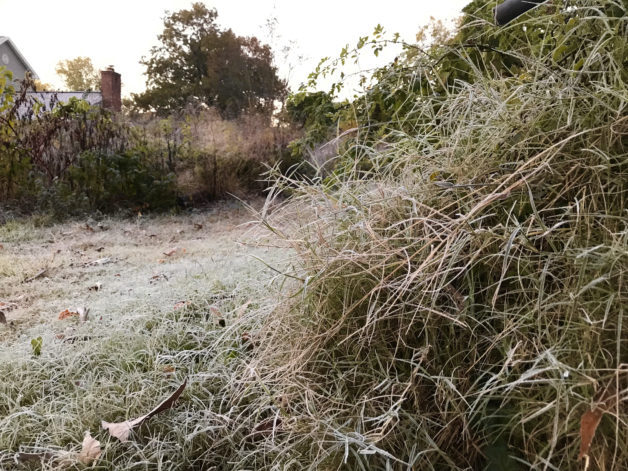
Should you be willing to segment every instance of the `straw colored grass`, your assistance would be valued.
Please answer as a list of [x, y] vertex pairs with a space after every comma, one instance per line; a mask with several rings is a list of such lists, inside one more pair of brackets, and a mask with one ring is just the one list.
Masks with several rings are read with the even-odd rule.
[[[251, 283], [241, 291], [232, 286], [208, 300], [202, 294], [187, 308], [164, 315], [147, 312], [143, 319], [96, 341], [46, 349], [39, 358], [19, 357], [0, 366], [0, 465], [8, 466], [17, 450], [29, 447], [76, 447], [84, 430], [97, 431], [101, 420], [123, 420], [146, 412], [187, 378], [191, 381], [175, 409], [153, 418], [125, 445], [99, 435], [106, 449], [97, 467], [104, 469], [143, 469], [580, 470], [580, 418], [593, 407], [603, 407], [604, 414], [589, 451], [588, 469], [628, 469], [628, 285], [628, 137], [626, 65], [613, 40], [626, 32], [625, 15], [609, 19], [601, 9], [590, 7], [581, 28], [594, 21], [605, 33], [595, 37], [583, 35], [583, 47], [593, 52], [580, 71], [554, 67], [544, 58], [522, 57], [528, 73], [510, 77], [487, 74], [473, 83], [457, 83], [447, 96], [420, 97], [400, 127], [393, 125], [381, 142], [357, 142], [342, 159], [344, 170], [307, 183], [279, 175], [259, 220], [294, 257], [289, 267], [273, 267], [287, 282], [277, 287]], [[213, 302], [226, 314], [226, 328], [217, 326], [209, 313]], [[286, 189], [293, 197], [284, 203], [278, 196]], [[164, 366], [173, 366], [174, 374], [164, 374]]]

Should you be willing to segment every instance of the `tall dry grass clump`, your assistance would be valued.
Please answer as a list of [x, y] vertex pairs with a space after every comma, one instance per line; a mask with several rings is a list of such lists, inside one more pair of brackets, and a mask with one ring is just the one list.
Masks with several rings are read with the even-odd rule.
[[[268, 322], [254, 371], [276, 392], [280, 423], [274, 442], [286, 461], [294, 459], [312, 469], [428, 469], [580, 469], [580, 417], [594, 407], [604, 415], [589, 452], [589, 469], [626, 469], [628, 465], [628, 332], [625, 315], [628, 304], [628, 127], [625, 53], [626, 15], [607, 16], [605, 8], [625, 8], [615, 1], [600, 7], [580, 1], [581, 22], [574, 29], [588, 55], [579, 68], [561, 67], [549, 60], [511, 51], [526, 67], [525, 74], [505, 76], [477, 70], [474, 82], [457, 81], [447, 95], [417, 98], [401, 126], [392, 129], [380, 144], [355, 141], [341, 173], [307, 184], [281, 177], [275, 191], [289, 187], [295, 195], [282, 212], [290, 229], [282, 231], [263, 213], [265, 224], [292, 244], [299, 256], [293, 276], [300, 285], [289, 303]], [[584, 34], [592, 26], [603, 34]]]
[[233, 120], [224, 119], [216, 109], [190, 105], [181, 111], [164, 118], [153, 116], [134, 116], [134, 123], [142, 144], [162, 165], [164, 169], [173, 173], [179, 197], [186, 203], [198, 203], [234, 195], [241, 197], [247, 195], [262, 193], [269, 185], [264, 176], [269, 168], [289, 158], [288, 143], [297, 135], [292, 126], [272, 122], [271, 116], [251, 112]]

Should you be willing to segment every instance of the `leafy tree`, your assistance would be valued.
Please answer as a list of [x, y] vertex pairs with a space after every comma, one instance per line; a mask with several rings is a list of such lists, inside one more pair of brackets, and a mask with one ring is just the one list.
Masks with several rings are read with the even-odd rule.
[[36, 79], [33, 84], [35, 91], [49, 91], [54, 89], [54, 87], [48, 83]]
[[73, 59], [62, 60], [58, 63], [55, 70], [58, 75], [63, 78], [66, 87], [72, 91], [87, 91], [100, 90], [100, 76], [98, 72], [94, 67], [90, 58], [80, 56]]
[[269, 46], [262, 44], [256, 37], [239, 37], [231, 29], [221, 30], [216, 24], [217, 13], [215, 9], [209, 9], [200, 3], [194, 3], [189, 10], [181, 10], [171, 14], [164, 19], [164, 30], [158, 37], [161, 44], [152, 48], [148, 58], [143, 58], [141, 63], [146, 66], [147, 90], [143, 93], [134, 95], [135, 105], [144, 110], [154, 109], [162, 115], [181, 109], [190, 101], [196, 101], [218, 108], [224, 117], [233, 118], [239, 116], [245, 109], [253, 109], [270, 114], [274, 107], [274, 101], [286, 97], [286, 83], [278, 78], [276, 68], [272, 65], [273, 55]]

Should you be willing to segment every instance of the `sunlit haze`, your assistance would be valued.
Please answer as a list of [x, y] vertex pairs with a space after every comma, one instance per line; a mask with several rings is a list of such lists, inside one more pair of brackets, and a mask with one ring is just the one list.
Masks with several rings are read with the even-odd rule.
[[[157, 36], [162, 30], [165, 10], [174, 11], [187, 8], [193, 3], [189, 0], [111, 0], [106, 2], [85, 0], [36, 0], [25, 2], [10, 0], [0, 0], [0, 35], [9, 36], [39, 76], [42, 81], [62, 89], [62, 83], [55, 72], [55, 65], [61, 60], [84, 56], [90, 57], [98, 69], [113, 65], [122, 75], [124, 95], [144, 90], [145, 85], [144, 67], [138, 62], [157, 42]], [[404, 40], [411, 42], [420, 26], [426, 24], [431, 16], [443, 19], [456, 18], [465, 4], [466, 0], [446, 0], [435, 2], [423, 0], [407, 1], [387, 1], [321, 0], [314, 2], [283, 0], [216, 0], [203, 3], [218, 10], [218, 24], [243, 36], [255, 35], [274, 46], [280, 77], [288, 79], [293, 89], [303, 82], [321, 57], [338, 55], [344, 44], [355, 44], [359, 36], [370, 34], [379, 22], [389, 33], [398, 32]], [[272, 17], [277, 19], [274, 35], [270, 35], [267, 23]], [[279, 50], [290, 46], [289, 55], [285, 57]]]

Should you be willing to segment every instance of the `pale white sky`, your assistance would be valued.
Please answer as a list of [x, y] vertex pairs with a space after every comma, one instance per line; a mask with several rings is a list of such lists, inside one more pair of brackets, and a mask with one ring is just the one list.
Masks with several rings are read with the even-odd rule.
[[[164, 12], [188, 8], [193, 2], [188, 0], [0, 0], [0, 34], [10, 37], [43, 81], [62, 88], [62, 84], [54, 71], [56, 63], [61, 60], [82, 56], [90, 57], [97, 68], [101, 69], [111, 64], [122, 74], [123, 95], [144, 90], [145, 85], [144, 68], [138, 63], [141, 57], [148, 54], [150, 47], [157, 43], [157, 35], [162, 31]], [[404, 40], [411, 41], [419, 27], [429, 21], [430, 16], [446, 19], [456, 17], [468, 0], [328, 0], [306, 1], [282, 0], [204, 0], [205, 5], [217, 8], [219, 24], [243, 36], [255, 35], [278, 48], [293, 42], [292, 54], [288, 61], [282, 61], [277, 50], [280, 74], [284, 79], [290, 74], [290, 85], [296, 89], [322, 56], [336, 57], [347, 42], [354, 45], [359, 36], [370, 34], [378, 22], [390, 33], [399, 32]], [[278, 21], [276, 44], [270, 41], [265, 23], [273, 15]], [[361, 64], [365, 68], [372, 67], [373, 63]], [[298, 61], [297, 56], [303, 56], [304, 60]]]

